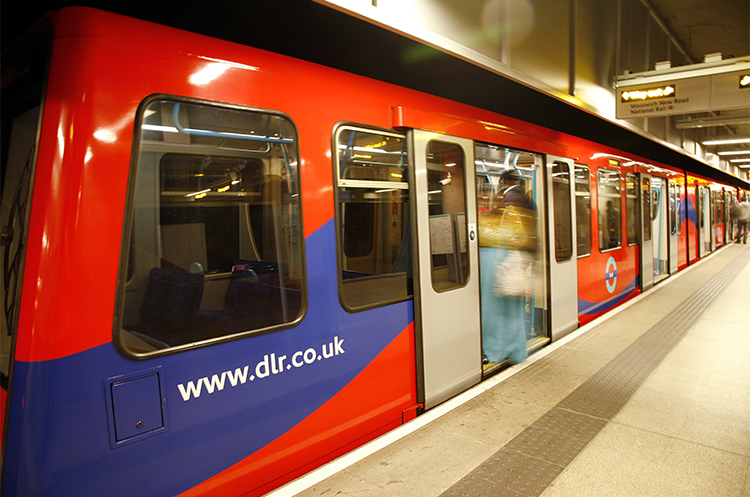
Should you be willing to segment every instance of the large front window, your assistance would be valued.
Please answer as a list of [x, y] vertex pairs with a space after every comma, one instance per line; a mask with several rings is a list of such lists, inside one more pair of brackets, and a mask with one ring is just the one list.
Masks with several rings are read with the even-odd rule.
[[140, 114], [140, 136], [131, 195], [128, 238], [125, 243], [119, 315], [120, 340], [126, 351], [140, 353], [289, 324], [300, 316], [303, 306], [302, 238], [296, 132], [290, 120], [282, 114], [167, 99], [150, 100]]

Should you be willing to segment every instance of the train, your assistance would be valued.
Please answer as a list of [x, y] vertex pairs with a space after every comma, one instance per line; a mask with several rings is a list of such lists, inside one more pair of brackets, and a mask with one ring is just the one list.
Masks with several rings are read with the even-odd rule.
[[[733, 235], [732, 207], [746, 191], [739, 186], [585, 139], [438, 96], [248, 46], [85, 7], [69, 7], [50, 14], [2, 56], [3, 142], [2, 254], [4, 306], [1, 340], [2, 494], [6, 496], [83, 495], [262, 495], [396, 428], [609, 311], [731, 242]], [[514, 344], [494, 336], [505, 323]]]

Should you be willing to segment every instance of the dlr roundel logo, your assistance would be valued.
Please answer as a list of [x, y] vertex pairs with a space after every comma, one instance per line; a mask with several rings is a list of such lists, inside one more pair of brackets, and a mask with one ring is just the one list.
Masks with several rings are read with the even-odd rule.
[[606, 265], [605, 280], [608, 292], [611, 294], [615, 291], [617, 280], [618, 273], [616, 263], [614, 257], [610, 257]]

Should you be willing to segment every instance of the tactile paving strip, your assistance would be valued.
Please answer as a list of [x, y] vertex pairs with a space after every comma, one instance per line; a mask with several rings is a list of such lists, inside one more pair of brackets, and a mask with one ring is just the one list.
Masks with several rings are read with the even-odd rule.
[[485, 480], [500, 488], [504, 487], [525, 496], [541, 494], [562, 471], [565, 467], [524, 454], [503, 448], [472, 472], [474, 478]]
[[750, 250], [745, 250], [698, 290], [546, 414], [509, 442], [504, 447], [445, 492], [443, 496], [503, 496], [523, 497], [540, 495], [622, 407], [684, 336], [710, 305], [715, 301], [750, 260]]
[[505, 448], [563, 467], [567, 466], [588, 443], [587, 441], [532, 425], [506, 445]]

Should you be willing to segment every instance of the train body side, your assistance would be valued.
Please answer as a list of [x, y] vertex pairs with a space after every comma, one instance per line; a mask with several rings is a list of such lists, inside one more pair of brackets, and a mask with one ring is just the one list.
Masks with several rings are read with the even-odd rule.
[[[227, 52], [225, 44], [189, 35], [186, 39], [139, 22], [92, 12], [65, 11], [59, 13], [39, 149], [18, 332], [2, 493], [10, 495], [85, 494], [131, 495], [178, 494], [255, 453], [258, 458], [245, 468], [247, 490], [265, 491], [311, 468], [402, 423], [402, 411], [415, 404], [413, 318], [410, 303], [405, 302], [363, 313], [345, 313], [338, 302], [330, 177], [330, 128], [343, 117], [343, 107], [334, 112], [312, 112], [317, 103], [297, 88], [286, 88], [288, 77], [280, 76], [275, 58], [259, 52], [247, 57]], [[247, 339], [143, 361], [125, 359], [112, 344], [112, 324], [136, 112], [141, 101], [155, 92], [288, 111], [296, 117], [303, 143], [304, 228], [308, 275], [307, 313], [296, 327]], [[106, 403], [107, 380], [158, 370], [163, 383], [165, 430], [154, 438], [112, 449]], [[246, 61], [246, 66], [231, 66], [237, 76], [206, 86], [189, 82], [190, 75], [215, 62], [200, 58], [204, 50], [221, 60]], [[269, 444], [293, 428], [307, 434], [274, 451]], [[300, 354], [290, 370], [296, 352], [306, 353], [316, 361], [303, 362]], [[135, 400], [147, 402], [153, 392], [145, 392]], [[153, 475], [154, 464], [171, 469]], [[311, 119], [293, 107], [301, 102]], [[284, 370], [273, 367], [285, 355]], [[264, 458], [257, 451], [268, 446]], [[226, 374], [236, 378], [232, 387]]]
[[[648, 169], [669, 179], [685, 173], [577, 138], [446, 100], [258, 50], [88, 9], [72, 8], [55, 13], [55, 36], [38, 151], [8, 412], [2, 484], [3, 495], [138, 495], [263, 494], [394, 428], [419, 411], [414, 305], [410, 299], [358, 312], [348, 312], [340, 304], [336, 240], [332, 131], [343, 122], [390, 130], [422, 129], [540, 153], [568, 157], [589, 167], [593, 185], [599, 168], [619, 171], [624, 190], [628, 174]], [[181, 349], [170, 354], [138, 357], [121, 352], [113, 342], [113, 319], [118, 289], [138, 109], [147, 98], [157, 94], [284, 113], [296, 126], [299, 148], [305, 267], [305, 300], [300, 320], [267, 332]], [[628, 243], [626, 205], [622, 199], [619, 213], [623, 239], [620, 248], [600, 250], [596, 208], [593, 212], [591, 254], [578, 260], [579, 323], [587, 322], [639, 293], [638, 243]], [[151, 435], [125, 444], [113, 443], [115, 419], [113, 388], [130, 379], [143, 380], [131, 400], [160, 415], [162, 426]], [[679, 242], [680, 269], [693, 260], [689, 188], [681, 188], [680, 205], [688, 205]], [[592, 206], [599, 201], [593, 188]]]

